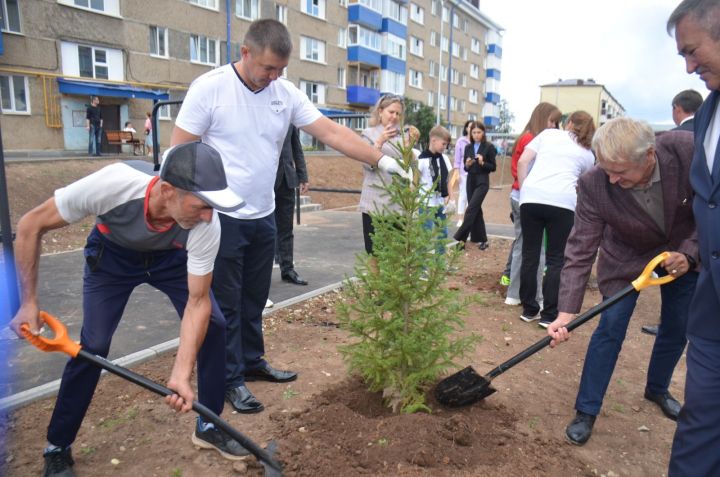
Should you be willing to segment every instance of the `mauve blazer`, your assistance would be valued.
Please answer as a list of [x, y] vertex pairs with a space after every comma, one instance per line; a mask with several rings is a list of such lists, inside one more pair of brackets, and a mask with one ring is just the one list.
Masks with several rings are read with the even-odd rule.
[[580, 311], [588, 278], [597, 253], [597, 276], [599, 288], [604, 297], [608, 297], [616, 293], [636, 279], [650, 260], [663, 251], [674, 251], [688, 254], [698, 261], [698, 252], [696, 228], [692, 210], [693, 193], [689, 180], [690, 166], [693, 154], [693, 134], [686, 131], [669, 131], [656, 139], [656, 157], [660, 170], [664, 207], [665, 233], [635, 200], [630, 191], [610, 183], [604, 171], [596, 166], [581, 176], [578, 182], [578, 196], [574, 225], [565, 249], [565, 262], [561, 275], [558, 309], [563, 312], [576, 313]]

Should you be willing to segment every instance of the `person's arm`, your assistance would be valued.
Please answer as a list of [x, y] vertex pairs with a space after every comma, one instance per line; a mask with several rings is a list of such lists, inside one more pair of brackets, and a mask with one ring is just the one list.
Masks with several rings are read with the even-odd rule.
[[189, 295], [181, 323], [180, 338], [178, 350], [168, 383], [168, 387], [177, 393], [165, 398], [166, 403], [177, 411], [186, 412], [191, 410], [194, 394], [191, 382], [191, 376], [195, 365], [197, 354], [204, 340], [208, 326], [212, 307], [210, 296], [210, 288], [212, 280], [212, 273], [202, 276], [188, 273], [188, 287]]
[[175, 126], [172, 131], [170, 143], [171, 146], [192, 142], [200, 140], [200, 136], [195, 135], [188, 132], [177, 126]]
[[12, 330], [21, 337], [20, 326], [26, 322], [33, 333], [38, 333], [42, 325], [38, 315], [39, 311], [37, 291], [39, 258], [41, 249], [41, 238], [48, 231], [66, 226], [68, 223], [61, 217], [53, 197], [24, 215], [18, 223], [15, 245], [15, 260], [21, 288], [21, 306], [9, 325]]
[[292, 155], [298, 180], [302, 188], [302, 184], [308, 185], [308, 175], [306, 162], [299, 136], [299, 131], [296, 127], [292, 126], [291, 143]]
[[494, 145], [490, 143], [487, 143], [483, 157], [483, 163], [480, 167], [489, 173], [496, 171], [496, 159], [497, 151]]
[[520, 190], [529, 172], [529, 166], [531, 162], [535, 159], [537, 154], [533, 149], [525, 148], [518, 161], [518, 182]]
[[89, 130], [90, 128], [90, 119], [91, 115], [90, 112], [90, 108], [87, 108], [86, 111], [86, 129]]

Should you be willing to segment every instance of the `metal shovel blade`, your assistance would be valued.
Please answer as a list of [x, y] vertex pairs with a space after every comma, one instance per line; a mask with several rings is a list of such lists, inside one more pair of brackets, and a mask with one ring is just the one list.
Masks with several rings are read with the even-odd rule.
[[435, 389], [434, 395], [438, 402], [443, 405], [449, 407], [460, 407], [469, 405], [479, 401], [495, 393], [496, 389], [492, 387], [490, 380], [480, 375], [470, 366], [469, 366], [441, 381]]

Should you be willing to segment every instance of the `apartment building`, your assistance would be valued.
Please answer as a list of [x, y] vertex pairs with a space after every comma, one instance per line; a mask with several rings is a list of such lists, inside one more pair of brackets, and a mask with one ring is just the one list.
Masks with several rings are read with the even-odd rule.
[[[3, 113], [0, 120], [6, 150], [50, 149], [81, 150], [86, 149], [85, 110], [92, 95], [100, 96], [106, 129], [119, 129], [129, 120], [141, 132], [146, 114], [158, 100], [181, 100], [191, 81], [206, 71], [240, 57], [240, 43], [250, 23], [257, 18], [274, 18], [288, 25], [295, 47], [285, 74], [327, 115], [366, 112], [382, 93], [395, 93], [439, 108], [440, 123], [450, 124], [455, 133], [467, 118], [481, 118], [490, 128], [498, 122], [497, 110], [502, 29], [481, 13], [477, 4], [456, 0], [416, 0], [167, 0], [0, 0], [2, 36], [0, 44], [0, 99]], [[167, 144], [177, 105], [160, 108], [158, 125], [162, 144]]]
[[611, 119], [625, 115], [625, 110], [618, 100], [601, 84], [596, 83], [593, 79], [568, 79], [545, 85], [541, 85], [541, 100], [554, 104], [565, 114], [569, 114], [577, 110], [584, 110], [593, 116], [596, 126], [600, 126]]

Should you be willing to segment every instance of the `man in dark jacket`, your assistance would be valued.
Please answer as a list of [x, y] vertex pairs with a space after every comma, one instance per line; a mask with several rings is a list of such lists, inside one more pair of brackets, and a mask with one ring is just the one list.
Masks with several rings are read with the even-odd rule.
[[677, 127], [673, 130], [684, 130], [692, 132], [693, 130], [695, 112], [699, 109], [703, 101], [702, 96], [696, 90], [689, 89], [679, 93], [672, 99], [672, 114], [673, 120]]

